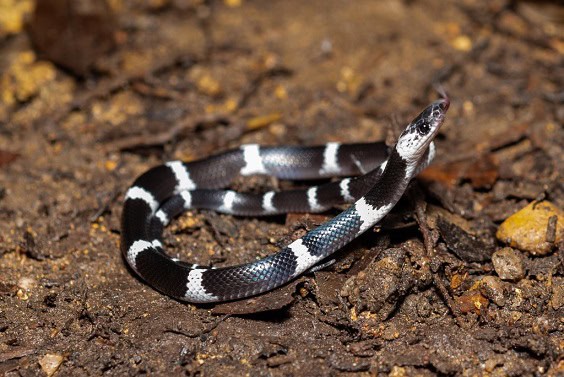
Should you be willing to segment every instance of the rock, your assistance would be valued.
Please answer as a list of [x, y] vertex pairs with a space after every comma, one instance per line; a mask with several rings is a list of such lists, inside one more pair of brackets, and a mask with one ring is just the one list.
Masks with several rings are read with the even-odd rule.
[[43, 371], [49, 377], [53, 375], [59, 368], [63, 361], [63, 356], [59, 354], [46, 354], [38, 360], [39, 363]]
[[439, 216], [437, 219], [437, 227], [449, 250], [456, 254], [462, 260], [470, 262], [482, 262], [490, 259], [494, 248], [493, 241], [493, 237], [490, 237], [491, 244], [486, 235], [475, 235], [468, 232], [454, 223], [451, 223]]
[[104, 55], [115, 46], [115, 39], [114, 35], [117, 28], [117, 24], [111, 8], [105, 0], [85, 0], [81, 1], [63, 0], [44, 0], [38, 2], [30, 21], [29, 34], [34, 46], [46, 57], [53, 62], [81, 76], [87, 75], [91, 67], [95, 65], [95, 61]]
[[525, 276], [525, 272], [521, 256], [518, 251], [508, 247], [495, 251], [492, 256], [492, 260], [494, 268], [499, 277], [503, 280], [519, 281]]
[[481, 279], [480, 283], [480, 292], [489, 300], [495, 303], [498, 307], [503, 307], [506, 303], [504, 284], [499, 277], [495, 276], [486, 276]]
[[496, 234], [497, 239], [511, 246], [520, 250], [525, 251], [533, 255], [546, 255], [552, 250], [554, 246], [563, 240], [564, 236], [564, 212], [548, 201], [541, 202], [533, 202], [509, 217], [500, 225]]
[[479, 291], [475, 290], [471, 290], [456, 298], [455, 302], [458, 308], [462, 314], [466, 314], [471, 312], [479, 315], [483, 309], [488, 307], [489, 302]]

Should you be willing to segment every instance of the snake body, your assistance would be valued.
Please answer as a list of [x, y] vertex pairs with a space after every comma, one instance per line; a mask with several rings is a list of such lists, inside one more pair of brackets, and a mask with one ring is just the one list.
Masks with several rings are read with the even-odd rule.
[[[314, 267], [336, 251], [372, 227], [388, 213], [402, 196], [412, 178], [430, 163], [434, 155], [433, 140], [443, 122], [450, 103], [446, 97], [430, 104], [405, 129], [392, 149], [388, 151], [383, 143], [357, 144], [330, 143], [315, 147], [261, 147], [255, 144], [246, 145], [202, 160], [186, 163], [174, 161], [152, 168], [137, 178], [126, 193], [122, 216], [121, 248], [125, 259], [133, 271], [152, 287], [176, 299], [196, 303], [218, 302], [244, 298], [271, 290], [288, 282]], [[276, 253], [255, 262], [219, 268], [204, 268], [169, 257], [164, 251], [161, 239], [163, 229], [173, 217], [189, 209], [203, 208], [236, 215], [269, 215], [288, 212], [318, 212], [326, 210], [337, 203], [353, 203], [348, 209], [286, 246]], [[306, 190], [272, 191], [259, 195], [239, 193], [223, 189], [238, 175], [267, 174], [283, 179], [312, 179], [359, 174], [368, 171], [362, 175], [312, 187]]]

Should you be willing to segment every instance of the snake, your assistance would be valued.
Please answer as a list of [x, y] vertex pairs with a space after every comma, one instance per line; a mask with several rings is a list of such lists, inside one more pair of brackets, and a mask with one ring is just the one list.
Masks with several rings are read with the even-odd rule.
[[[126, 192], [122, 211], [121, 250], [126, 263], [139, 278], [158, 291], [175, 299], [195, 304], [221, 302], [242, 299], [273, 290], [326, 263], [331, 255], [374, 226], [387, 215], [403, 195], [411, 180], [430, 164], [435, 154], [434, 139], [444, 121], [450, 102], [445, 95], [428, 106], [407, 125], [391, 149], [382, 142], [347, 144], [333, 142], [317, 146], [263, 146], [248, 144], [203, 159], [187, 162], [173, 161], [151, 168], [136, 179]], [[205, 209], [233, 215], [252, 216], [266, 216], [290, 212], [323, 212], [338, 204], [350, 203], [347, 209], [283, 247], [277, 252], [255, 261], [231, 266], [214, 267], [191, 264], [168, 255], [164, 250], [162, 235], [164, 229], [173, 218], [188, 210]], [[303, 180], [336, 177], [342, 178], [307, 188], [265, 192], [261, 194], [236, 192], [227, 188], [237, 175], [247, 176], [266, 173], [280, 179]]]

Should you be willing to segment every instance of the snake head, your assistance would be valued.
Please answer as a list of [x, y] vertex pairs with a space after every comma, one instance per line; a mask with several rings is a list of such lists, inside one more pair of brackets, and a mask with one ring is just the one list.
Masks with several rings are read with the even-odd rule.
[[396, 145], [396, 149], [400, 156], [408, 163], [417, 163], [422, 156], [437, 133], [444, 120], [445, 116], [450, 104], [448, 97], [445, 97], [432, 103], [419, 114], [406, 128], [400, 136]]

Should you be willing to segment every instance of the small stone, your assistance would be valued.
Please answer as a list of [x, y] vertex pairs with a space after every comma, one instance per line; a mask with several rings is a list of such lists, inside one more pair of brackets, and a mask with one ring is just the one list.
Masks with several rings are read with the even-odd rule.
[[479, 291], [474, 290], [466, 292], [461, 296], [456, 298], [456, 304], [458, 308], [462, 314], [466, 314], [471, 312], [479, 315], [482, 309], [487, 308], [489, 302]]
[[525, 272], [521, 257], [518, 251], [508, 247], [495, 251], [492, 256], [492, 260], [495, 271], [502, 280], [507, 280], [516, 281], [520, 280], [525, 276]]
[[36, 281], [32, 278], [27, 277], [23, 277], [18, 280], [18, 287], [24, 290], [30, 290], [36, 285]]
[[450, 285], [451, 289], [455, 290], [456, 289], [460, 287], [466, 278], [467, 277], [466, 274], [461, 274], [455, 273], [451, 278]]
[[393, 367], [388, 376], [391, 377], [402, 377], [407, 376], [407, 372], [405, 368], [403, 367], [397, 366], [393, 366]]
[[224, 4], [229, 7], [234, 8], [240, 7], [242, 4], [242, 0], [224, 0]]
[[502, 307], [506, 304], [506, 300], [504, 287], [502, 282], [499, 277], [495, 276], [486, 276], [481, 279], [480, 292], [487, 298], [498, 306]]
[[20, 289], [18, 289], [17, 293], [16, 291], [16, 295], [20, 300], [24, 301], [27, 301], [29, 299], [29, 295], [27, 291]]
[[44, 0], [37, 2], [29, 26], [29, 34], [34, 46], [46, 57], [53, 62], [62, 66], [81, 76], [86, 76], [91, 68], [95, 66], [96, 60], [106, 55], [116, 44], [115, 36], [118, 24], [111, 8], [106, 0], [75, 1], [71, 0]]
[[47, 354], [42, 357], [38, 361], [42, 369], [48, 377], [52, 376], [59, 368], [63, 361], [63, 356], [59, 354]]
[[541, 202], [533, 202], [509, 217], [500, 225], [496, 234], [497, 239], [509, 245], [510, 246], [529, 253], [533, 255], [547, 255], [553, 248], [553, 247], [564, 239], [564, 212], [548, 201]]
[[484, 370], [489, 373], [491, 373], [497, 366], [502, 365], [503, 365], [503, 358], [497, 357], [499, 356], [494, 356], [494, 357], [487, 359], [484, 364]]
[[469, 52], [472, 48], [472, 41], [468, 36], [464, 35], [461, 35], [457, 37], [452, 41], [452, 46], [456, 49], [460, 51]]

